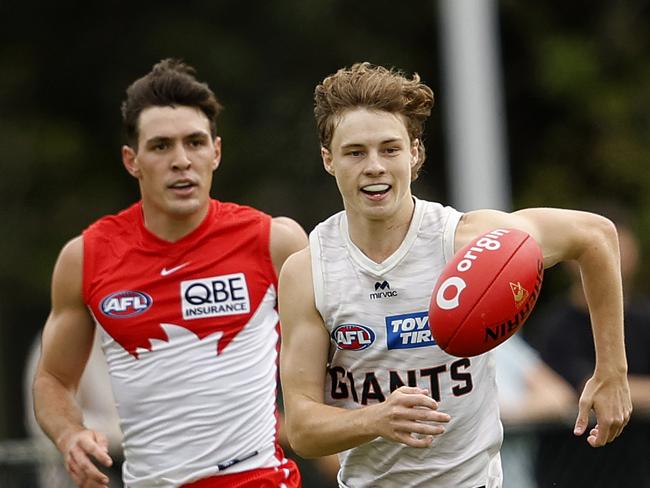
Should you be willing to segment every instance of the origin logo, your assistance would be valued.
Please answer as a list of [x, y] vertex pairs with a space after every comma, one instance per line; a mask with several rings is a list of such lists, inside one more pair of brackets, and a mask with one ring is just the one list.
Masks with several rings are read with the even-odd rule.
[[105, 315], [116, 318], [125, 318], [134, 316], [144, 312], [152, 306], [153, 302], [151, 297], [145, 293], [136, 291], [121, 291], [112, 294], [106, 297], [101, 301], [100, 306], [101, 310]]
[[365, 326], [354, 324], [343, 324], [336, 327], [331, 333], [331, 337], [336, 344], [337, 348], [341, 350], [363, 350], [369, 347], [375, 340], [375, 334], [373, 330]]

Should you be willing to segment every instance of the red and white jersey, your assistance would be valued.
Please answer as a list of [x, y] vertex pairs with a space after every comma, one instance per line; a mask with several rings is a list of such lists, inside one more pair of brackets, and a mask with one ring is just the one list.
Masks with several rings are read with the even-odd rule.
[[289, 465], [277, 443], [276, 379], [279, 331], [276, 304], [277, 278], [269, 251], [271, 217], [252, 208], [211, 200], [208, 214], [200, 226], [187, 236], [173, 243], [162, 240], [145, 229], [141, 204], [136, 204], [117, 215], [104, 217], [83, 232], [84, 251], [83, 296], [97, 323], [107, 361], [124, 435], [125, 462], [123, 469], [124, 482], [130, 488], [153, 487], [176, 487], [202, 478], [263, 468], [283, 470]]

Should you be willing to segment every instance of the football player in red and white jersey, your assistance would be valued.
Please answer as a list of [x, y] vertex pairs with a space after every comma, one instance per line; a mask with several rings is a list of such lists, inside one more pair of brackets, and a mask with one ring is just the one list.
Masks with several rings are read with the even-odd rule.
[[67, 470], [77, 485], [88, 488], [106, 486], [109, 480], [96, 465], [111, 466], [105, 434], [87, 429], [74, 395], [97, 332], [109, 367], [124, 437], [123, 480], [127, 487], [299, 487], [301, 479], [294, 462], [286, 459], [277, 441], [276, 375], [279, 331], [276, 301], [277, 275], [288, 256], [306, 246], [306, 234], [296, 222], [286, 217], [273, 218], [253, 208], [215, 200], [210, 197], [212, 177], [221, 160], [221, 138], [216, 135], [216, 119], [221, 107], [209, 87], [195, 79], [193, 68], [177, 60], [166, 59], [129, 87], [122, 109], [128, 140], [122, 151], [123, 165], [139, 183], [141, 200], [119, 214], [101, 218], [63, 247], [52, 275], [52, 309], [44, 328], [42, 354], [34, 382], [34, 409], [40, 425], [62, 453]]

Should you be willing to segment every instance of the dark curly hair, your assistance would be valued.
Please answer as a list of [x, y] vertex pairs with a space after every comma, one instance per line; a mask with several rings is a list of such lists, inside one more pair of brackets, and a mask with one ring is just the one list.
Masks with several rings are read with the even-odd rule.
[[126, 98], [122, 104], [121, 109], [126, 135], [127, 143], [133, 148], [137, 149], [139, 133], [139, 117], [144, 109], [154, 106], [184, 106], [195, 107], [205, 114], [210, 123], [211, 136], [216, 138], [216, 119], [222, 108], [212, 91], [206, 83], [200, 82], [195, 78], [196, 71], [193, 67], [177, 59], [167, 58], [154, 65], [151, 71], [131, 84], [126, 91]]

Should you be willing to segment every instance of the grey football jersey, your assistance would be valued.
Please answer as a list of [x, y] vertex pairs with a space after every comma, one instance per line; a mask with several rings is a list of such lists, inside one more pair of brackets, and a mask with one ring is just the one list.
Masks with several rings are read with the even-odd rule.
[[309, 235], [316, 306], [323, 318], [331, 337], [325, 396], [326, 403], [351, 410], [382, 401], [395, 389], [403, 385], [425, 387], [439, 403], [439, 410], [452, 416], [444, 434], [436, 436], [430, 448], [418, 449], [380, 438], [340, 454], [339, 486], [344, 487], [433, 487], [473, 488], [481, 486], [496, 488], [501, 486], [501, 469], [499, 455], [502, 433], [497, 400], [494, 359], [490, 353], [471, 358], [459, 358], [447, 354], [437, 346], [430, 332], [427, 309], [435, 282], [445, 264], [453, 256], [454, 234], [461, 215], [457, 210], [415, 198], [415, 210], [409, 229], [400, 247], [382, 263], [374, 263], [350, 241], [345, 211], [338, 213], [318, 225]]

